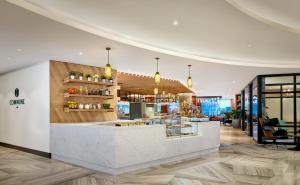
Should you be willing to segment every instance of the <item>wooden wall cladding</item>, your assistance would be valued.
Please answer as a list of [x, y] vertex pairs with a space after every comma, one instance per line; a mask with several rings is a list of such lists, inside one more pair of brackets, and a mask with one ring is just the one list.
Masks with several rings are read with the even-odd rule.
[[[64, 84], [64, 79], [68, 77], [70, 72], [73, 71], [83, 72], [85, 74], [95, 74], [104, 75], [104, 68], [83, 65], [51, 60], [50, 63], [50, 123], [77, 123], [92, 122], [113, 121], [117, 120], [117, 113], [116, 109], [117, 103], [117, 71], [112, 69], [112, 76], [114, 80], [113, 86], [107, 87], [102, 85], [94, 84], [65, 83]], [[91, 89], [109, 89], [114, 97], [113, 99], [91, 98], [73, 97], [65, 98], [64, 94], [69, 87], [74, 87], [78, 88], [81, 86], [87, 87]], [[101, 112], [83, 111], [65, 112], [64, 108], [68, 100], [75, 100], [81, 103], [110, 103], [111, 107], [115, 109], [113, 112]]]

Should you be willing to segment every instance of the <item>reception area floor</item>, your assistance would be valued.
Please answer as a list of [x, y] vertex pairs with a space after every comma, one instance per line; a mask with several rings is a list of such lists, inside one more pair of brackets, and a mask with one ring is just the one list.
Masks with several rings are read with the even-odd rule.
[[118, 176], [112, 176], [60, 162], [29, 154], [9, 148], [0, 147], [0, 185], [25, 185], [29, 184], [40, 185], [92, 185], [143, 184], [147, 184], [190, 185], [194, 184], [205, 185], [221, 184], [234, 185], [256, 185], [260, 184], [267, 185], [291, 185], [300, 184], [300, 152], [289, 151], [285, 146], [276, 147], [271, 145], [256, 145], [242, 132], [238, 129], [233, 129], [230, 127], [222, 127], [221, 132], [221, 139], [222, 145], [219, 152], [211, 154], [199, 156], [195, 158], [162, 165], [136, 172], [125, 174]]

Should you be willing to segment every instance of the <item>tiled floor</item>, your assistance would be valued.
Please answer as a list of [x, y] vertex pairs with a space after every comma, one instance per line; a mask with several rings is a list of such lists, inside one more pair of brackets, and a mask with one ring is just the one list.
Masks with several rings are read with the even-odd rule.
[[266, 146], [254, 145], [250, 139], [238, 130], [222, 127], [222, 146], [219, 152], [187, 160], [162, 165], [148, 169], [115, 177], [85, 169], [71, 165], [6, 148], [0, 146], [0, 185], [25, 185], [29, 184], [44, 185], [48, 184], [67, 185], [90, 185], [145, 184], [152, 185], [157, 184], [180, 185], [216, 185], [220, 184], [233, 185], [256, 185], [260, 184], [265, 185], [291, 185], [300, 184], [300, 152], [288, 151], [283, 145], [278, 149], [272, 146]]

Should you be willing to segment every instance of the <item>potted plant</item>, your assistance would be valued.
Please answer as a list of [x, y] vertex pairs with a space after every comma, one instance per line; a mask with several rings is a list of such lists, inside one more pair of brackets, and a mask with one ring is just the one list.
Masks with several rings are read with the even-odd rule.
[[84, 74], [82, 72], [78, 72], [78, 76], [79, 80], [83, 80], [83, 78]]
[[240, 126], [239, 117], [240, 119], [240, 114], [241, 112], [237, 110], [233, 110], [231, 114], [232, 120], [232, 126], [235, 128], [239, 128]]
[[109, 83], [113, 83], [113, 78], [111, 77], [108, 79]]
[[87, 74], [86, 77], [88, 81], [91, 81], [92, 79], [92, 75], [91, 74]]
[[110, 104], [108, 103], [104, 103], [102, 107], [105, 109], [109, 109], [110, 108]]
[[94, 74], [94, 78], [93, 76], [95, 82], [98, 82], [99, 80], [99, 75], [97, 73], [95, 76]]
[[102, 83], [106, 83], [106, 77], [103, 75], [101, 75], [101, 81]]
[[75, 71], [71, 71], [69, 74], [69, 78], [73, 80], [75, 79], [76, 73]]

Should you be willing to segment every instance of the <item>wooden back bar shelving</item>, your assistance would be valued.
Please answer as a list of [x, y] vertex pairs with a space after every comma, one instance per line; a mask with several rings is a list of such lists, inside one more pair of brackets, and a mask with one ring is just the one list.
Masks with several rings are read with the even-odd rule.
[[[113, 83], [106, 83], [91, 81], [85, 79], [81, 80], [77, 79], [70, 79], [68, 76], [71, 71], [76, 71], [81, 72], [85, 74], [93, 74], [104, 75], [104, 68], [70, 63], [52, 60], [50, 63], [50, 123], [77, 123], [94, 122], [113, 121], [117, 120], [117, 114], [115, 109], [117, 104], [117, 70], [112, 70]], [[102, 90], [109, 89], [111, 95], [101, 95], [79, 94], [71, 94], [67, 92], [67, 89], [71, 87], [77, 88], [81, 87], [85, 87], [89, 89], [100, 89]], [[104, 109], [105, 108], [97, 109], [73, 109], [66, 107], [66, 103], [71, 100], [85, 104], [94, 103], [103, 105], [105, 103], [110, 103], [110, 108]]]

